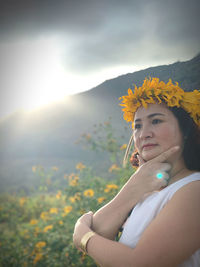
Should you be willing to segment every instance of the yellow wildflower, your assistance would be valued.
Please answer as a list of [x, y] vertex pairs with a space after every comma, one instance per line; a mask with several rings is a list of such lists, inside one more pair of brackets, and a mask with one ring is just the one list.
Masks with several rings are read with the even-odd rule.
[[45, 221], [49, 219], [48, 214], [48, 212], [43, 212], [40, 214], [40, 218]]
[[77, 175], [73, 173], [70, 175], [69, 176], [69, 185], [72, 186], [77, 186], [78, 184], [79, 179], [78, 175]]
[[150, 103], [154, 104], [155, 103], [166, 103], [170, 107], [180, 107], [187, 111], [193, 119], [196, 124], [200, 127], [200, 91], [196, 90], [190, 92], [186, 92], [181, 88], [179, 87], [178, 83], [173, 84], [171, 79], [166, 83], [161, 81], [157, 78], [150, 78], [144, 80], [143, 85], [140, 87], [135, 86], [134, 93], [129, 87], [128, 91], [128, 95], [121, 97], [122, 102], [120, 105], [124, 107], [121, 111], [124, 111], [124, 119], [128, 122], [133, 122], [135, 113], [137, 109], [141, 106], [147, 108]]
[[76, 199], [75, 197], [69, 197], [70, 202], [73, 203], [77, 200]]
[[23, 198], [20, 198], [19, 202], [21, 207], [23, 206], [26, 201], [26, 197], [21, 197]]
[[36, 172], [37, 168], [37, 166], [32, 166], [32, 172]]
[[61, 219], [59, 222], [60, 225], [63, 225], [63, 221]]
[[50, 225], [46, 226], [43, 230], [43, 232], [46, 232], [52, 229], [53, 227], [53, 225]]
[[77, 186], [78, 184], [78, 180], [74, 179], [75, 180], [71, 180], [69, 184], [71, 186]]
[[94, 195], [94, 191], [91, 189], [87, 189], [89, 190], [85, 190], [83, 194], [84, 196], [89, 197], [93, 197]]
[[38, 223], [38, 220], [34, 219], [33, 218], [30, 222], [31, 225], [34, 225]]
[[116, 184], [107, 184], [105, 189], [104, 190], [105, 193], [107, 193], [111, 191], [113, 188], [114, 190], [119, 188], [118, 187]]
[[116, 171], [120, 169], [117, 164], [113, 164], [109, 169], [109, 171], [110, 173], [114, 171]]
[[72, 206], [67, 206], [65, 207], [64, 208], [64, 213], [67, 214], [71, 212], [72, 208]]
[[57, 166], [53, 166], [52, 169], [54, 171], [58, 171], [58, 167]]
[[87, 167], [81, 162], [77, 164], [76, 167], [77, 170], [81, 170]]
[[58, 209], [56, 208], [51, 208], [49, 212], [52, 214], [55, 213], [57, 214], [58, 213]]
[[59, 199], [60, 199], [62, 194], [61, 191], [58, 191], [57, 195], [56, 193], [56, 198]]
[[42, 253], [37, 253], [34, 259], [33, 263], [34, 265], [39, 261], [41, 260], [43, 256]]
[[42, 241], [39, 242], [34, 246], [39, 249], [46, 246], [46, 242]]
[[106, 198], [104, 197], [100, 197], [97, 199], [98, 203], [102, 203]]
[[127, 148], [127, 144], [123, 144], [120, 148], [120, 150], [125, 150]]
[[110, 189], [118, 189], [118, 186], [115, 184], [107, 184], [106, 187]]

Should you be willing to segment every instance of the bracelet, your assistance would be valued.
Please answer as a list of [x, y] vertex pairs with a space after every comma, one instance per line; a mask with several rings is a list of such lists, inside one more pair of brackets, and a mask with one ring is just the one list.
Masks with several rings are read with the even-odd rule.
[[87, 244], [91, 237], [95, 235], [95, 232], [91, 231], [87, 232], [82, 238], [80, 244], [80, 246], [83, 251], [83, 252], [87, 253]]

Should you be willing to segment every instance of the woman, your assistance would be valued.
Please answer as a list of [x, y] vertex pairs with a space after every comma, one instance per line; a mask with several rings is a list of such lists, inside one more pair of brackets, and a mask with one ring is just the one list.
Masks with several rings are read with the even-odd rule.
[[[158, 78], [146, 79], [141, 87], [135, 87], [134, 93], [128, 89], [128, 96], [121, 97], [125, 120], [133, 123], [133, 137], [137, 157], [134, 162], [138, 161], [139, 168], [130, 178], [113, 200], [99, 210], [94, 214], [90, 212], [83, 215], [76, 223], [73, 238], [77, 248], [87, 253], [101, 266], [118, 266], [127, 267], [157, 266], [161, 267], [170, 266], [195, 267], [200, 266], [200, 160], [200, 92], [196, 90], [192, 92], [184, 92], [177, 84], [160, 82]], [[119, 242], [114, 240], [122, 226], [124, 227]]]

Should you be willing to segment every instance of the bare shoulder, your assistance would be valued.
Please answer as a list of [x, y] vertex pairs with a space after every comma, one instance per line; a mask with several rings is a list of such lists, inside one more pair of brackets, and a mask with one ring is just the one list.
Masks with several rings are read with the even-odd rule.
[[141, 237], [141, 238], [133, 253], [133, 257], [141, 261], [141, 266], [176, 266], [189, 258], [196, 250], [200, 249], [200, 233], [199, 229], [200, 221], [200, 210], [199, 206], [200, 200], [200, 181], [193, 181], [182, 187], [175, 193], [171, 199], [151, 223], [146, 229]]

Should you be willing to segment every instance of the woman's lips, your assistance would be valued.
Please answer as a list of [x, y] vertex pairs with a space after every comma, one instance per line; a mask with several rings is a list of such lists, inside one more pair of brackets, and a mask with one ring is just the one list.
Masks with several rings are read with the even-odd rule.
[[149, 144], [145, 145], [141, 148], [144, 150], [150, 150], [156, 146], [158, 145], [156, 144]]

